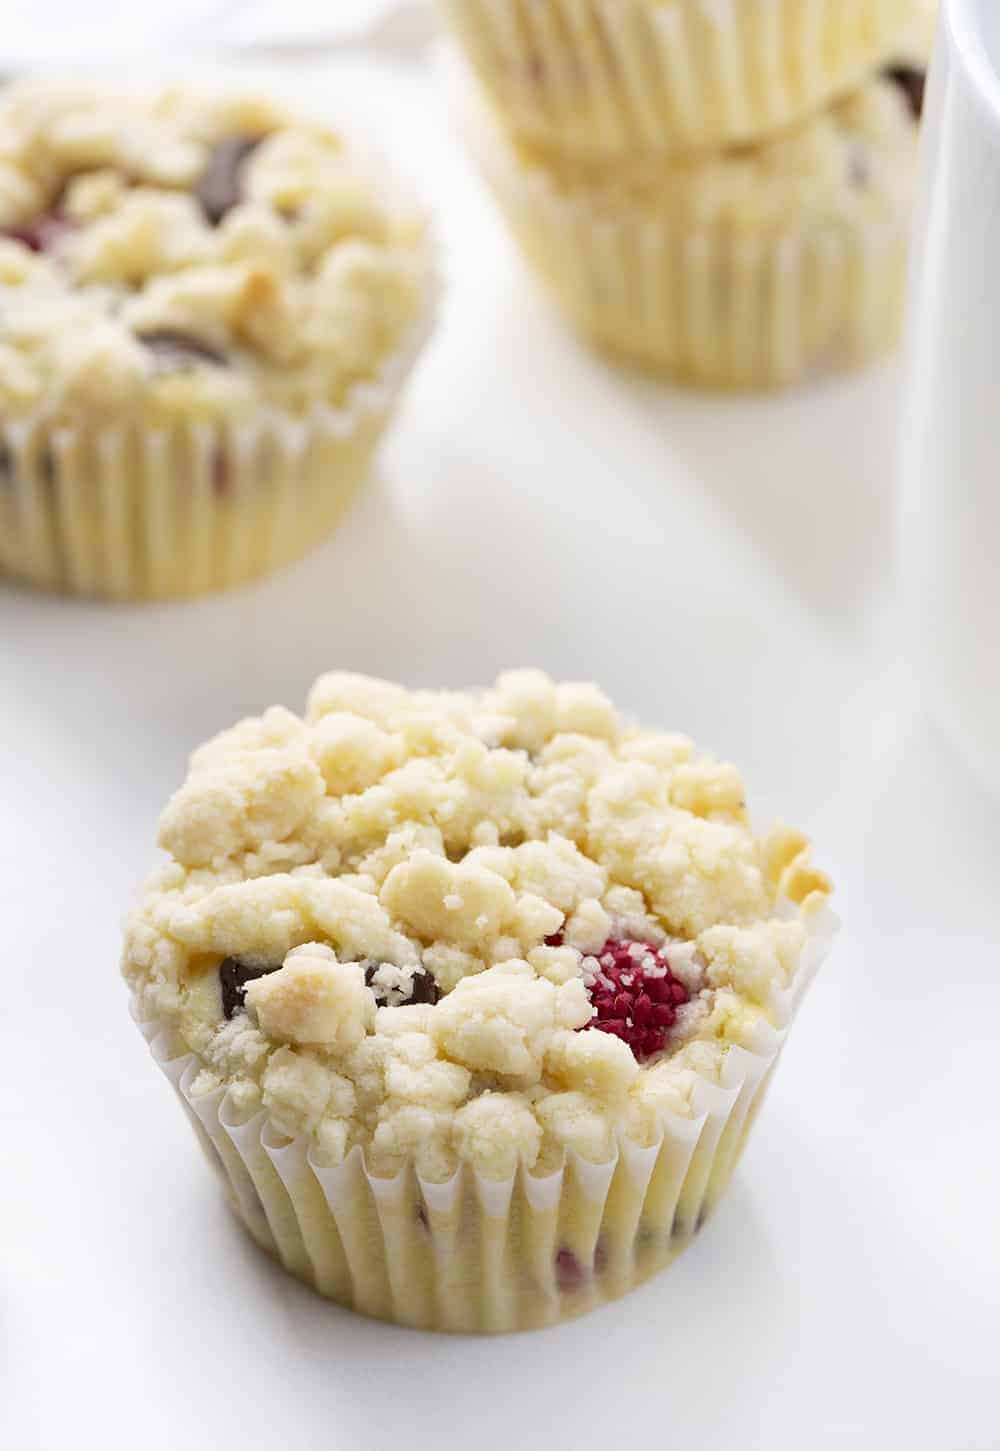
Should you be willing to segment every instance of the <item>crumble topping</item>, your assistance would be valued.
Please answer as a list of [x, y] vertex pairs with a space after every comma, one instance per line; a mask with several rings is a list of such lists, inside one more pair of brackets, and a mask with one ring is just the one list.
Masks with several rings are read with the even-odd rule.
[[6, 420], [44, 411], [59, 423], [137, 416], [162, 424], [179, 417], [227, 420], [247, 416], [264, 403], [297, 416], [318, 404], [341, 405], [353, 385], [376, 377], [424, 309], [426, 285], [422, 222], [391, 207], [354, 162], [342, 136], [260, 97], [205, 96], [177, 87], [144, 95], [108, 94], [103, 88], [35, 81], [12, 86], [0, 100], [0, 405]]
[[279, 1133], [311, 1135], [314, 1155], [331, 1164], [360, 1144], [375, 1172], [390, 1173], [411, 1158], [425, 1177], [446, 1178], [463, 1159], [493, 1177], [504, 1177], [518, 1161], [542, 1170], [571, 1148], [594, 1162], [606, 1161], [617, 1133], [651, 1144], [665, 1115], [687, 1114], [698, 1076], [717, 1081], [729, 1046], [749, 1042], [761, 1021], [777, 1021], [778, 997], [794, 980], [812, 916], [831, 890], [800, 834], [784, 826], [757, 837], [748, 824], [743, 783], [734, 766], [697, 756], [689, 739], [628, 724], [595, 686], [555, 683], [539, 671], [511, 671], [482, 693], [416, 691], [341, 672], [317, 681], [303, 719], [278, 707], [225, 731], [193, 753], [190, 774], [162, 814], [159, 839], [170, 860], [153, 875], [129, 923], [123, 968], [145, 1014], [162, 1020], [201, 1063], [195, 1092], [227, 1087], [241, 1114], [263, 1109]]

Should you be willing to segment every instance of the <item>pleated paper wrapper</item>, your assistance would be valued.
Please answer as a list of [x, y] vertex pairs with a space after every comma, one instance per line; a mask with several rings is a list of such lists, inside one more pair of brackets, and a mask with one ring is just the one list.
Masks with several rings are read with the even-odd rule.
[[0, 573], [58, 592], [120, 600], [150, 600], [195, 595], [243, 583], [303, 556], [329, 533], [369, 471], [372, 457], [428, 326], [422, 322], [385, 364], [376, 380], [355, 385], [342, 408], [318, 407], [304, 420], [271, 412], [252, 422], [227, 425], [184, 423], [158, 430], [131, 423], [92, 428], [52, 427], [43, 418], [0, 426]]
[[612, 209], [584, 193], [559, 193], [540, 164], [524, 163], [477, 98], [463, 95], [459, 107], [469, 145], [525, 256], [576, 330], [604, 351], [625, 362], [681, 382], [722, 390], [775, 389], [824, 373], [855, 369], [893, 349], [899, 339], [904, 311], [910, 220], [909, 206], [871, 222], [846, 218], [836, 223], [803, 217], [776, 229], [737, 229], [724, 221], [686, 226], [664, 205], [655, 212], [624, 203]]
[[236, 1214], [259, 1245], [293, 1274], [329, 1298], [360, 1313], [408, 1326], [451, 1332], [499, 1332], [541, 1327], [582, 1314], [625, 1293], [671, 1262], [696, 1234], [730, 1180], [766, 1091], [795, 1012], [832, 942], [837, 921], [826, 908], [812, 925], [793, 988], [775, 997], [773, 1026], [761, 1022], [751, 1043], [728, 1049], [718, 1084], [698, 1078], [689, 1117], [665, 1116], [660, 1141], [642, 1146], [621, 1135], [614, 1159], [597, 1165], [570, 1153], [559, 1171], [539, 1177], [522, 1167], [507, 1180], [491, 1180], [463, 1165], [447, 1183], [429, 1182], [408, 1165], [392, 1178], [374, 1176], [358, 1146], [336, 1167], [317, 1162], [306, 1134], [290, 1140], [275, 1131], [263, 1111], [241, 1116], [225, 1087], [195, 1096], [191, 1088], [203, 1064], [177, 1045], [170, 1029], [155, 1020], [137, 1020], [158, 1065], [172, 1084]]
[[[155, 600], [194, 596], [242, 584], [302, 557], [329, 534], [368, 475], [374, 454], [408, 377], [433, 326], [440, 289], [436, 241], [408, 174], [358, 126], [335, 97], [324, 99], [322, 118], [342, 131], [358, 166], [374, 179], [386, 207], [422, 221], [424, 229], [414, 254], [422, 310], [370, 379], [354, 383], [338, 406], [318, 401], [306, 414], [296, 417], [264, 402], [250, 419], [216, 423], [182, 420], [158, 428], [137, 420], [108, 420], [92, 426], [54, 426], [45, 415], [0, 423], [0, 574], [59, 593], [115, 600]], [[194, 73], [206, 90], [232, 89], [232, 76], [203, 66]], [[295, 105], [295, 86], [288, 87], [284, 99]]]
[[521, 138], [581, 155], [611, 157], [639, 150], [665, 152], [700, 150], [759, 139], [798, 122], [887, 61], [922, 0], [439, 0], [439, 7], [509, 129]]

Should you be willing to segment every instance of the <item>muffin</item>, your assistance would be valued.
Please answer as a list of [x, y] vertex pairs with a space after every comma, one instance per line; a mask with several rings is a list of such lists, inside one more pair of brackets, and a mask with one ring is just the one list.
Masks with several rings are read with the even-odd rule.
[[300, 555], [329, 530], [363, 476], [427, 321], [430, 274], [424, 224], [357, 166], [341, 136], [257, 96], [203, 96], [178, 87], [149, 94], [114, 94], [80, 85], [38, 82], [12, 87], [0, 102], [0, 572], [62, 591], [122, 598], [184, 596], [249, 579]]
[[715, 387], [758, 388], [790, 384], [815, 371], [859, 365], [892, 347], [899, 333], [905, 289], [907, 246], [916, 173], [920, 101], [913, 67], [889, 69], [799, 127], [769, 142], [693, 157], [662, 159], [636, 155], [611, 163], [589, 163], [511, 140], [470, 87], [457, 79], [467, 130], [480, 165], [530, 263], [552, 291], [567, 316], [585, 336], [619, 357], [683, 381]]
[[128, 926], [123, 965], [136, 1019], [182, 1102], [238, 1216], [259, 1244], [320, 1293], [368, 1315], [444, 1331], [501, 1331], [554, 1323], [622, 1294], [670, 1261], [693, 1237], [722, 1194], [744, 1145], [795, 1011], [830, 939], [829, 881], [810, 866], [806, 838], [784, 826], [756, 836], [747, 821], [744, 787], [736, 768], [696, 754], [689, 739], [628, 724], [593, 684], [555, 684], [540, 671], [511, 671], [482, 693], [430, 692], [337, 672], [315, 682], [304, 718], [275, 707], [226, 731], [193, 753], [189, 777], [162, 813], [158, 840], [170, 859], [151, 878]]
[[441, 0], [442, 11], [508, 130], [519, 139], [580, 157], [609, 159], [639, 151], [663, 153], [703, 149], [756, 140], [799, 121], [857, 84], [892, 55], [900, 32], [920, 0], [624, 0]]

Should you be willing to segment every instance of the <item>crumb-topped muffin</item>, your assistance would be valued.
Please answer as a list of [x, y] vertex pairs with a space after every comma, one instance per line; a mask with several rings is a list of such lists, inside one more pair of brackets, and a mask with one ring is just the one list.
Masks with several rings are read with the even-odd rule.
[[[0, 414], [3, 420], [0, 565], [44, 583], [108, 593], [177, 593], [233, 580], [300, 551], [334, 517], [371, 447], [428, 309], [428, 270], [423, 221], [391, 203], [384, 188], [366, 175], [339, 134], [259, 96], [205, 96], [179, 87], [150, 94], [112, 94], [86, 86], [37, 82], [14, 87], [0, 99]], [[297, 525], [274, 538], [268, 514], [282, 505]], [[184, 570], [192, 556], [206, 567], [200, 580]], [[214, 558], [199, 561], [201, 541]]]
[[[315, 683], [304, 720], [279, 707], [238, 725], [194, 752], [189, 777], [162, 814], [159, 840], [171, 860], [153, 876], [129, 925], [124, 963], [138, 1015], [233, 1179], [233, 1136], [253, 1139], [252, 1195], [235, 1191], [237, 1206], [260, 1240], [325, 1292], [377, 1315], [452, 1328], [501, 1328], [574, 1312], [666, 1262], [722, 1190], [812, 960], [829, 882], [810, 866], [806, 839], [785, 827], [758, 837], [748, 825], [744, 787], [736, 768], [698, 755], [686, 737], [629, 726], [594, 685], [555, 684], [538, 671], [516, 671], [480, 694], [419, 691], [339, 672]], [[427, 1269], [427, 1244], [458, 1249], [462, 1222], [476, 1266], [461, 1295]], [[457, 1186], [471, 1173], [483, 1204], [500, 1279], [488, 1282], [482, 1226]], [[274, 1155], [297, 1152], [296, 1183], [267, 1169], [259, 1144]], [[385, 1221], [386, 1185], [399, 1197], [400, 1220]], [[341, 1274], [326, 1270], [334, 1240]]]
[[487, 177], [526, 254], [578, 328], [602, 346], [646, 367], [709, 386], [759, 387], [787, 384], [814, 370], [859, 364], [892, 346], [899, 332], [906, 272], [906, 250], [916, 175], [920, 94], [913, 64], [888, 69], [794, 129], [761, 144], [666, 159], [636, 153], [610, 163], [591, 163], [512, 141], [465, 83], [461, 82], [469, 134]]

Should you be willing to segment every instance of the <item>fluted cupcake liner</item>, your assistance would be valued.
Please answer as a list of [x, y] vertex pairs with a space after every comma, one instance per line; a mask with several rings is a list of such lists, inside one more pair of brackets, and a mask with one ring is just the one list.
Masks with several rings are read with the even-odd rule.
[[373, 454], [428, 327], [420, 323], [372, 381], [355, 385], [342, 408], [317, 407], [303, 420], [265, 409], [256, 420], [229, 424], [186, 422], [155, 429], [138, 423], [93, 427], [54, 426], [43, 417], [0, 426], [0, 573], [59, 592], [112, 599], [151, 600], [194, 595], [247, 582], [303, 555], [330, 531], [367, 474]]
[[359, 1146], [335, 1167], [316, 1160], [307, 1135], [289, 1139], [276, 1132], [263, 1111], [242, 1115], [226, 1087], [197, 1095], [192, 1090], [202, 1066], [159, 1020], [137, 1020], [157, 1063], [174, 1087], [232, 1208], [258, 1244], [290, 1272], [329, 1298], [360, 1313], [408, 1326], [452, 1332], [499, 1332], [539, 1327], [577, 1316], [625, 1293], [671, 1262], [693, 1237], [724, 1192], [743, 1150], [798, 1005], [829, 948], [837, 926], [826, 910], [813, 923], [793, 989], [776, 1000], [777, 1027], [761, 1021], [751, 1041], [728, 1049], [718, 1083], [697, 1079], [689, 1117], [664, 1116], [660, 1140], [645, 1146], [620, 1136], [614, 1158], [601, 1165], [570, 1154], [557, 1172], [537, 1176], [523, 1167], [505, 1180], [490, 1180], [464, 1165], [445, 1183], [428, 1182], [411, 1163], [390, 1178], [373, 1175]]
[[509, 129], [519, 137], [579, 155], [607, 157], [636, 150], [669, 152], [709, 148], [758, 139], [797, 122], [888, 60], [917, 0], [440, 0], [443, 13]]
[[594, 343], [622, 359], [682, 381], [715, 388], [756, 389], [786, 386], [814, 374], [859, 366], [892, 349], [898, 340], [904, 308], [910, 214], [904, 206], [895, 217], [833, 221], [791, 216], [779, 226], [737, 227], [725, 220], [686, 224], [665, 206], [654, 210], [624, 202], [612, 207], [583, 191], [565, 195], [551, 185], [542, 165], [526, 165], [492, 120], [476, 116], [467, 128], [479, 164], [524, 253], [576, 328]]

